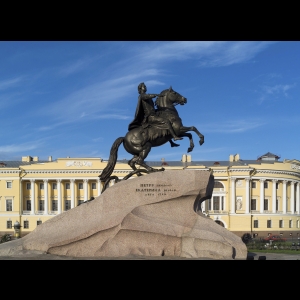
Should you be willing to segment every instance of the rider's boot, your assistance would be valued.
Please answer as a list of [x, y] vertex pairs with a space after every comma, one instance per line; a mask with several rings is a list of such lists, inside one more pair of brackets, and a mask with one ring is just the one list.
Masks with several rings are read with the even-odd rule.
[[176, 147], [180, 146], [180, 145], [173, 142], [171, 138], [169, 141], [171, 145], [171, 147]]

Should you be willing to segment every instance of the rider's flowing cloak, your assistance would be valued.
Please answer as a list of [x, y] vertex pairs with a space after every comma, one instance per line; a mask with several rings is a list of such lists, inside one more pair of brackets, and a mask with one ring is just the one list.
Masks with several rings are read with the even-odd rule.
[[144, 111], [142, 105], [141, 95], [139, 95], [138, 100], [138, 101], [134, 118], [134, 120], [130, 123], [128, 127], [128, 131], [129, 131], [137, 127], [141, 126], [142, 122], [144, 118]]
[[[145, 116], [144, 111], [142, 104], [142, 95], [139, 95], [134, 119], [128, 126], [128, 131], [141, 126]], [[169, 128], [168, 127], [166, 124], [156, 123], [150, 123], [150, 125], [160, 129], [163, 130], [165, 130], [160, 134], [164, 136], [164, 135], [168, 134], [168, 131], [165, 131]], [[160, 114], [163, 112], [156, 112], [156, 114]], [[162, 115], [161, 115], [162, 118], [166, 117]]]

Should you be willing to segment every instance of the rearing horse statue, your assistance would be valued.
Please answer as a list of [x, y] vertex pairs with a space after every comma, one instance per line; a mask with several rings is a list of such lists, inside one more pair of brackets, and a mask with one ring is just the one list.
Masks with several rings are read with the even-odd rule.
[[[108, 163], [107, 165], [99, 176], [102, 182], [107, 182], [113, 172], [117, 160], [118, 150], [119, 146], [123, 143], [124, 149], [129, 153], [133, 155], [133, 158], [127, 162], [133, 170], [132, 174], [142, 175], [141, 172], [145, 172], [147, 173], [164, 170], [164, 168], [159, 169], [155, 169], [147, 165], [144, 161], [153, 147], [157, 147], [169, 142], [171, 142], [172, 136], [167, 129], [161, 129], [152, 125], [145, 128], [142, 126], [137, 127], [127, 132], [126, 137], [120, 137], [116, 139], [111, 148]], [[192, 126], [189, 127], [183, 126], [182, 121], [175, 107], [178, 104], [183, 105], [187, 103], [187, 99], [175, 91], [171, 88], [162, 91], [155, 101], [156, 108], [156, 113], [163, 118], [169, 119], [175, 132], [178, 137], [188, 137], [190, 141], [190, 147], [188, 148], [188, 152], [192, 151], [194, 147], [192, 136], [193, 135], [187, 131], [193, 131], [200, 137], [200, 145], [204, 144], [204, 136], [198, 131], [196, 127]], [[139, 165], [145, 168], [146, 170], [137, 169], [135, 165]], [[117, 179], [115, 175], [113, 179]], [[127, 175], [124, 179], [128, 179]]]

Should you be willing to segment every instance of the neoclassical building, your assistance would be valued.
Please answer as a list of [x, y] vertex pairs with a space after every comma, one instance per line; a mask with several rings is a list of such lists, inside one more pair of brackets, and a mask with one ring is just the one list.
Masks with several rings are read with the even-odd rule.
[[[146, 161], [150, 165], [157, 168], [164, 167], [166, 172], [176, 169], [181, 169], [187, 172], [192, 169], [210, 170], [214, 176], [215, 182], [212, 198], [202, 203], [201, 211], [220, 225], [240, 236], [247, 232], [256, 237], [264, 237], [270, 234], [281, 235], [287, 237], [298, 238], [300, 233], [300, 161], [286, 159], [279, 161], [280, 157], [269, 152], [253, 160], [245, 160], [240, 158], [239, 154], [229, 156], [228, 161], [193, 161], [191, 155], [184, 154], [178, 161], [168, 161], [162, 158], [161, 161]], [[59, 158], [53, 161], [51, 155], [47, 161], [40, 161], [38, 157], [24, 156], [21, 161], [0, 161], [0, 236], [6, 233], [14, 234], [14, 224], [17, 220], [21, 225], [21, 237], [33, 230], [40, 224], [55, 216], [75, 207], [81, 203], [101, 194], [103, 186], [98, 177], [108, 162], [99, 158]], [[131, 172], [126, 160], [119, 160], [112, 175], [121, 179]], [[129, 179], [134, 181], [134, 176]]]

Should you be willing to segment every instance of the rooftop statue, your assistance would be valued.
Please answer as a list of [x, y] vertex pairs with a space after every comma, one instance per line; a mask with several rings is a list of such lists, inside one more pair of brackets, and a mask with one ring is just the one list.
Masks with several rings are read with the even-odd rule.
[[[128, 162], [133, 171], [122, 180], [127, 179], [133, 175], [141, 176], [141, 173], [148, 173], [165, 170], [164, 168], [156, 169], [149, 166], [144, 161], [153, 147], [157, 147], [169, 142], [171, 147], [180, 146], [171, 140], [182, 140], [184, 136], [189, 138], [190, 144], [187, 152], [191, 152], [194, 146], [192, 134], [187, 131], [193, 131], [200, 137], [200, 145], [204, 144], [204, 136], [193, 126], [188, 127], [183, 125], [175, 106], [179, 104], [183, 105], [187, 103], [187, 99], [171, 88], [163, 90], [160, 94], [146, 94], [147, 88], [144, 83], [140, 83], [138, 87], [139, 97], [134, 119], [128, 126], [128, 131], [125, 136], [117, 138], [111, 147], [109, 160], [107, 165], [99, 176], [101, 181], [105, 182], [104, 189], [111, 178], [119, 182], [118, 176], [110, 176], [113, 172], [117, 159], [118, 148], [123, 143], [125, 150], [134, 156]], [[145, 169], [137, 169], [136, 164]], [[156, 97], [155, 101], [151, 100]]]

